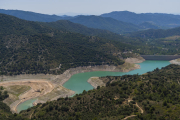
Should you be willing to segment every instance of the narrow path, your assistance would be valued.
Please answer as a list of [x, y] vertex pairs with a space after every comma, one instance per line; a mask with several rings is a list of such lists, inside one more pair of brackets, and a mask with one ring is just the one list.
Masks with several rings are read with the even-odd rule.
[[129, 118], [137, 116], [138, 115], [130, 115], [132, 116], [128, 116], [122, 120], [125, 120]]
[[[132, 116], [128, 116], [123, 119], [123, 120], [127, 120], [129, 118], [137, 116], [138, 115], [130, 115]], [[139, 108], [142, 114], [144, 113], [143, 109], [140, 107], [139, 106], [137, 103], [135, 105]], [[132, 101], [133, 100], [128, 100], [128, 102]]]
[[31, 119], [33, 114], [35, 110], [31, 113], [30, 118]]
[[136, 105], [140, 110], [142, 114], [144, 113], [143, 109], [139, 107], [139, 106], [136, 102]]

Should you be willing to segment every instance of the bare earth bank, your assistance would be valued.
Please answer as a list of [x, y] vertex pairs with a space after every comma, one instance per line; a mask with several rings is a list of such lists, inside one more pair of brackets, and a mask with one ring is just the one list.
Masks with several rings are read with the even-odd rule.
[[[124, 64], [118, 67], [120, 68], [119, 72], [128, 72], [132, 70], [139, 69], [140, 69], [140, 65], [134, 64], [135, 63], [141, 63], [145, 61], [145, 59], [141, 57], [136, 57], [138, 58], [128, 58], [126, 59]], [[98, 78], [100, 77], [90, 77], [92, 78], [88, 79], [88, 83], [90, 83], [96, 90], [97, 86], [101, 86], [99, 87], [104, 86], [105, 86], [105, 83], [100, 79]]]
[[175, 64], [180, 65], [180, 57], [179, 59], [171, 60], [170, 62], [171, 64]]
[[[62, 86], [65, 82], [69, 80], [72, 75], [79, 73], [97, 71], [105, 71], [122, 72], [126, 72], [137, 69], [140, 69], [140, 65], [134, 64], [132, 63], [143, 62], [142, 58], [136, 59], [138, 58], [128, 58], [124, 64], [119, 66], [107, 65], [93, 66], [79, 67], [75, 68], [71, 68], [65, 71], [63, 74], [59, 75], [52, 75], [48, 74], [46, 75], [42, 74], [32, 75], [24, 74], [26, 75], [8, 76], [0, 76], [0, 86], [4, 86], [23, 85], [30, 86], [31, 88], [30, 90], [26, 91], [25, 91], [19, 96], [18, 97], [19, 99], [13, 102], [10, 106], [12, 112], [16, 112], [16, 109], [17, 105], [27, 100], [34, 98], [38, 98], [36, 102], [35, 100], [34, 106], [38, 103], [44, 103], [48, 101], [56, 100], [60, 97], [64, 97], [73, 95], [75, 92], [71, 90], [67, 89]], [[95, 88], [98, 86], [104, 86], [105, 84], [99, 79], [98, 78], [94, 79], [90, 78], [89, 83]], [[130, 63], [126, 62], [130, 60]], [[13, 95], [9, 95], [12, 96], [13, 98]]]

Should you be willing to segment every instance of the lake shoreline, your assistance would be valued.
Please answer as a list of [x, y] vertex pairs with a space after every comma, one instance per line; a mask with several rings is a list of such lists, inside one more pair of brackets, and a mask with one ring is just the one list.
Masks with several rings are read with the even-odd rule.
[[[79, 67], [75, 68], [71, 68], [65, 71], [63, 74], [59, 75], [49, 75], [51, 74], [43, 75], [39, 74], [35, 75], [26, 75], [8, 76], [0, 76], [1, 80], [2, 81], [7, 82], [14, 82], [25, 81], [21, 78], [29, 78], [34, 79], [45, 78], [55, 86], [59, 86], [63, 87], [63, 84], [68, 81], [71, 77], [71, 76], [75, 74], [87, 72], [99, 71], [103, 71], [120, 72], [128, 72], [136, 69], [140, 69], [140, 65], [132, 63], [129, 63], [125, 62], [125, 64], [118, 66], [108, 65], [90, 66]], [[62, 95], [58, 95], [55, 97], [49, 99], [50, 101], [55, 100], [59, 97], [66, 97], [67, 95], [70, 96], [75, 93], [75, 92], [68, 89], [67, 93]], [[33, 105], [37, 105], [37, 103], [42, 103], [46, 102], [46, 100], [42, 100], [44, 101], [38, 99], [36, 95], [37, 100], [34, 103], [33, 101]], [[14, 101], [14, 103], [18, 101], [18, 104], [18, 105], [26, 101], [17, 100], [17, 101]], [[16, 111], [17, 103], [14, 111], [13, 109], [13, 112], [18, 112]], [[10, 106], [14, 108], [14, 106], [13, 104], [12, 106], [13, 102]], [[91, 82], [88, 84], [92, 84]], [[92, 86], [94, 87], [93, 84]], [[33, 99], [35, 98], [30, 98]], [[0, 82], [2, 83], [4, 82]]]
[[[136, 69], [140, 69], [140, 65], [131, 63], [126, 63], [120, 66], [107, 65], [93, 66], [79, 67], [75, 68], [71, 68], [67, 70], [62, 74], [57, 77], [60, 78], [65, 78], [60, 80], [62, 81], [60, 81], [59, 84], [62, 85], [70, 79], [72, 75], [73, 76], [75, 74], [87, 72], [102, 71], [117, 72], [128, 72]], [[57, 81], [53, 81], [56, 82], [57, 84]]]

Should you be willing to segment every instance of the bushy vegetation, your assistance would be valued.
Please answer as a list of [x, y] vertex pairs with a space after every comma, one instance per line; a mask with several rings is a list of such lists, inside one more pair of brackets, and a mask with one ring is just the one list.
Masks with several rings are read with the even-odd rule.
[[[116, 77], [102, 77], [101, 80], [105, 82], [106, 80], [106, 87], [100, 87], [96, 90], [85, 91], [81, 94], [75, 96], [71, 98], [60, 98], [56, 101], [49, 102], [44, 104], [39, 104], [39, 105], [21, 113], [21, 115], [26, 116], [30, 115], [33, 111], [32, 118], [38, 120], [43, 119], [47, 120], [54, 119], [90, 119], [88, 120], [97, 119], [121, 119], [125, 117], [133, 114], [138, 115], [129, 119], [155, 120], [159, 119], [163, 119], [170, 120], [168, 119], [176, 120], [180, 117], [178, 113], [179, 113], [179, 105], [180, 97], [179, 99], [180, 87], [179, 82], [180, 66], [174, 65], [169, 65], [161, 70], [157, 69], [144, 75], [128, 75]], [[143, 110], [143, 113], [140, 113], [140, 109], [135, 106], [136, 102]], [[133, 101], [127, 102], [128, 99]]]
[[41, 73], [48, 74], [46, 73], [58, 74], [62, 73], [66, 70], [73, 67], [94, 65], [111, 64], [116, 65], [120, 65], [124, 63], [123, 60], [120, 60], [119, 56], [113, 55], [115, 53], [121, 53], [124, 51], [131, 51], [133, 48], [133, 46], [115, 41], [111, 41], [97, 37], [93, 36], [86, 36], [76, 33], [72, 33], [65, 30], [64, 31], [55, 29], [39, 23], [21, 20], [11, 16], [0, 14], [1, 17], [0, 22], [2, 23], [0, 35], [0, 75], [17, 75], [26, 73], [29, 74], [34, 74]]
[[26, 118], [22, 118], [20, 115], [14, 114], [11, 113], [9, 106], [7, 106], [4, 102], [3, 104], [3, 100], [7, 98], [8, 97], [10, 96], [8, 95], [7, 90], [6, 92], [2, 86], [0, 86], [0, 119], [3, 120], [26, 120]]

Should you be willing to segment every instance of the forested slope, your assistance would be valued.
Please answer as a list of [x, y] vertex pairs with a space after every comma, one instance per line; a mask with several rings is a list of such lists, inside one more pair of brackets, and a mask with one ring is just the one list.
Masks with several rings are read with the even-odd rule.
[[130, 23], [128, 23], [116, 20], [112, 18], [106, 18], [98, 16], [93, 16], [93, 15], [91, 16], [77, 16], [73, 18], [69, 19], [69, 21], [76, 23], [78, 23], [86, 26], [90, 28], [94, 28], [99, 29], [108, 30], [112, 32], [120, 34], [132, 32], [140, 30], [141, 28], [137, 26]]
[[156, 38], [163, 38], [171, 36], [180, 35], [180, 27], [176, 27], [178, 28], [169, 29], [165, 30], [161, 29], [156, 30], [152, 29], [143, 31], [135, 32], [129, 35], [132, 37], [136, 37], [149, 38], [155, 39]]
[[0, 33], [0, 74], [5, 74], [9, 75], [27, 73], [31, 74], [42, 73], [61, 73], [65, 70], [72, 67], [92, 65], [102, 65], [102, 62], [108, 64], [119, 65], [125, 63], [118, 58], [121, 56], [113, 55], [115, 53], [121, 53], [124, 51], [132, 51], [134, 48], [134, 46], [115, 41], [111, 40], [112, 41], [93, 36], [85, 36], [81, 34], [69, 32], [65, 30], [56, 29], [36, 22], [32, 22], [19, 19], [18, 18], [2, 14], [0, 14], [0, 24], [1, 22]]
[[101, 16], [104, 17], [110, 17], [117, 20], [131, 23], [137, 25], [141, 24], [145, 22], [149, 22], [154, 24], [160, 27], [169, 28], [177, 27], [180, 26], [180, 15], [169, 14], [163, 13], [142, 13], [138, 14], [133, 12], [125, 11], [112, 11], [114, 12], [102, 14]]
[[[156, 69], [152, 72], [148, 72], [147, 74], [141, 75], [128, 75], [116, 77], [105, 77], [99, 78], [106, 83], [106, 87], [99, 88], [96, 90], [84, 91], [83, 93], [75, 96], [71, 98], [60, 98], [56, 101], [49, 102], [44, 104], [39, 104], [36, 106], [20, 113], [22, 115], [27, 117], [32, 114], [32, 119], [36, 119], [38, 120], [42, 119], [46, 120], [55, 119], [53, 120], [60, 119], [85, 119], [89, 120], [96, 119], [108, 119], [108, 120], [112, 119], [117, 120], [134, 114], [135, 116], [129, 119], [143, 119], [147, 120], [156, 119], [170, 120], [168, 119], [176, 120], [180, 117], [178, 113], [179, 113], [179, 101], [180, 87], [179, 82], [180, 66], [174, 65], [170, 65], [160, 70]], [[135, 107], [138, 105], [140, 107]]]
[[37, 13], [28, 11], [16, 10], [10, 10], [0, 9], [0, 13], [1, 13], [14, 16], [19, 18], [22, 19], [30, 21], [34, 21], [47, 22], [51, 22], [67, 18], [72, 18], [68, 16], [66, 16], [66, 17], [54, 15], [52, 15]]

